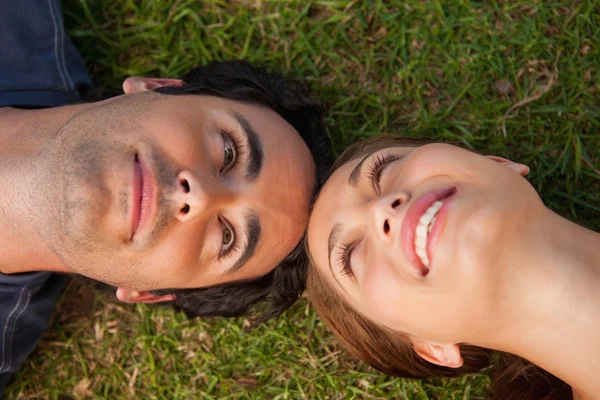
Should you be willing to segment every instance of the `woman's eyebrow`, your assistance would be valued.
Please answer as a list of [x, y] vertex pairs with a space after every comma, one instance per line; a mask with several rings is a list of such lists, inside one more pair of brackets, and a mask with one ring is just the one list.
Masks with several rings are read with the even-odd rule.
[[332, 269], [333, 274], [333, 270], [331, 264], [331, 256], [333, 248], [334, 248], [336, 243], [339, 239], [339, 237], [342, 226], [340, 223], [336, 223], [332, 228], [329, 235], [328, 240], [328, 257], [330, 269]]
[[328, 261], [330, 270], [334, 279], [341, 288], [346, 292], [346, 290], [342, 284], [339, 281], [336, 275], [333, 270], [333, 267], [331, 263], [331, 257], [332, 251], [339, 240], [342, 227], [342, 223], [336, 223], [332, 228], [329, 235], [328, 242]]
[[364, 157], [355, 167], [349, 176], [348, 180], [348, 184], [353, 187], [357, 187], [359, 179], [361, 175], [361, 170], [364, 163], [371, 155], [379, 150], [380, 149], [374, 149], [374, 150], [370, 152], [366, 155]]

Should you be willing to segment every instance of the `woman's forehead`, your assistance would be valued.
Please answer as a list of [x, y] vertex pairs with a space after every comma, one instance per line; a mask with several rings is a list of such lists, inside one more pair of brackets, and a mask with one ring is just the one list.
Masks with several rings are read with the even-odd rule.
[[348, 191], [353, 188], [348, 185], [348, 179], [351, 172], [355, 166], [359, 163], [362, 158], [358, 157], [350, 161], [334, 171], [322, 188], [314, 204], [310, 217], [308, 229], [309, 237], [310, 241], [311, 231], [317, 229], [317, 227], [319, 232], [329, 227], [329, 230], [333, 224], [332, 220], [335, 215], [332, 211], [336, 210], [340, 210], [344, 208], [344, 204], [348, 198]]
[[353, 202], [355, 198], [350, 190], [357, 190], [348, 184], [348, 179], [351, 172], [363, 157], [358, 157], [351, 160], [339, 168], [332, 174], [323, 187], [315, 203], [311, 214], [307, 231], [307, 238], [308, 250], [314, 265], [331, 285], [335, 285], [335, 279], [332, 272], [329, 267], [328, 244], [330, 242], [329, 237], [334, 226], [345, 220], [344, 215], [351, 211]]

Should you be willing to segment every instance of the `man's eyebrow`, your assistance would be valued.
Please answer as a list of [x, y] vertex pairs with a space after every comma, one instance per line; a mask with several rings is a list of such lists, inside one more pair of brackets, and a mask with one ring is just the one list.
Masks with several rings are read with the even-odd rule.
[[264, 157], [264, 153], [262, 143], [259, 136], [245, 117], [234, 111], [229, 111], [230, 115], [234, 118], [239, 125], [248, 145], [249, 151], [249, 158], [246, 171], [246, 177], [249, 182], [255, 181], [259, 175], [262, 168]]
[[340, 223], [336, 223], [332, 228], [329, 235], [328, 240], [328, 257], [330, 269], [333, 271], [331, 263], [331, 257], [332, 251], [335, 245], [339, 238], [340, 233], [342, 226]]
[[254, 254], [260, 241], [261, 235], [261, 228], [260, 221], [256, 213], [250, 211], [245, 214], [245, 235], [247, 239], [247, 244], [242, 254], [233, 266], [227, 270], [226, 274], [232, 274], [241, 269]]
[[364, 157], [354, 168], [349, 176], [348, 180], [348, 184], [352, 186], [352, 187], [356, 187], [358, 184], [359, 179], [361, 175], [361, 170], [364, 163], [376, 150], [375, 150], [364, 156]]

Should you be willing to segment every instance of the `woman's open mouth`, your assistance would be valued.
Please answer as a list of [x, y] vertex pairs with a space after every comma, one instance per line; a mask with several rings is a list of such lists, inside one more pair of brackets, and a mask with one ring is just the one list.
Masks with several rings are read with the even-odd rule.
[[422, 196], [414, 202], [407, 212], [402, 225], [402, 239], [403, 247], [409, 259], [420, 271], [423, 276], [426, 276], [429, 272], [432, 257], [432, 253], [434, 246], [437, 242], [441, 227], [440, 221], [445, 213], [446, 203], [456, 192], [456, 187], [449, 187], [430, 192]]

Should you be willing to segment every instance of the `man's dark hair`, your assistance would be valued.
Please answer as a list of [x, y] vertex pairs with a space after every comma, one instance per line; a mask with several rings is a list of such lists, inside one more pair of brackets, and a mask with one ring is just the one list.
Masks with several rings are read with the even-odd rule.
[[[184, 85], [161, 87], [154, 91], [167, 95], [184, 95], [189, 94], [217, 96], [222, 98], [254, 104], [272, 109], [296, 129], [310, 150], [316, 164], [316, 193], [331, 163], [330, 143], [325, 130], [323, 109], [309, 97], [307, 88], [299, 82], [276, 73], [258, 68], [244, 61], [223, 61], [196, 68], [183, 77]], [[293, 251], [270, 273], [257, 278], [226, 283], [208, 287], [192, 289], [166, 289], [151, 291], [155, 295], [176, 294], [176, 299], [172, 303], [175, 308], [184, 312], [188, 317], [211, 316], [238, 317], [253, 312], [255, 324], [278, 316], [291, 306], [304, 292], [307, 260], [303, 243], [299, 243]]]

